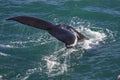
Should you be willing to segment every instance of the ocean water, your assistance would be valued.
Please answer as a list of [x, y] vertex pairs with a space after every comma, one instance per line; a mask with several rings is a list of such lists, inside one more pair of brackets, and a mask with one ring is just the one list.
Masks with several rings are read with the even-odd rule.
[[[120, 0], [0, 0], [0, 80], [117, 80], [117, 77], [120, 73], [120, 32]], [[83, 42], [79, 42], [77, 45], [77, 48], [67, 49], [65, 48], [64, 44], [53, 37], [45, 31], [37, 29], [18, 23], [14, 21], [6, 21], [6, 19], [11, 17], [18, 16], [22, 15], [31, 16], [43, 19], [51, 22], [55, 24], [59, 24], [63, 23], [71, 26], [84, 35], [90, 38], [90, 39]]]

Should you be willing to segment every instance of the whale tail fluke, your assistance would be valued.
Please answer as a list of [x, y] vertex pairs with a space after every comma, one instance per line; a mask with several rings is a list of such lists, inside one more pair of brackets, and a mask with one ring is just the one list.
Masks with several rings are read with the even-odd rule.
[[77, 41], [81, 41], [87, 39], [89, 39], [83, 35], [76, 30], [72, 27], [64, 24], [55, 25], [49, 22], [45, 21], [41, 19], [36, 18], [27, 16], [18, 16], [16, 17], [9, 18], [6, 20], [11, 20], [19, 22], [26, 25], [34, 27], [40, 29], [46, 30], [53, 36], [57, 39], [63, 42], [63, 44], [64, 42], [67, 48], [72, 47], [76, 45]]
[[14, 17], [6, 19], [7, 20], [13, 20], [19, 22], [23, 24], [37, 28], [45, 30], [49, 30], [55, 27], [55, 25], [49, 22], [45, 21], [41, 19], [36, 18], [27, 16], [16, 16], [18, 17]]

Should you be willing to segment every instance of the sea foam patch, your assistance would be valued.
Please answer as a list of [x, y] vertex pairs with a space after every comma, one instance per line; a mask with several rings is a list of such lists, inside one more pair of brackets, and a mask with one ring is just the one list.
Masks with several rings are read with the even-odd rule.
[[48, 56], [44, 56], [43, 59], [45, 62], [46, 60], [46, 65], [47, 71], [46, 72], [49, 77], [51, 77], [63, 74], [68, 71], [68, 67], [70, 62], [70, 58], [71, 60], [70, 55], [74, 52], [79, 50], [75, 49], [70, 48], [72, 49], [66, 49], [65, 47], [63, 48], [62, 48], [56, 51], [52, 54]]
[[0, 52], [0, 56], [6, 56], [4, 57], [9, 56], [11, 55], [8, 54]]
[[0, 80], [3, 80], [3, 76], [1, 74], [0, 76]]
[[82, 33], [84, 35], [89, 38], [89, 40], [85, 40], [81, 42], [77, 43], [83, 48], [86, 49], [90, 49], [96, 45], [97, 45], [102, 41], [104, 41], [107, 36], [100, 28], [98, 31], [91, 30], [90, 28], [86, 28], [80, 27], [82, 28], [78, 28], [78, 31]]

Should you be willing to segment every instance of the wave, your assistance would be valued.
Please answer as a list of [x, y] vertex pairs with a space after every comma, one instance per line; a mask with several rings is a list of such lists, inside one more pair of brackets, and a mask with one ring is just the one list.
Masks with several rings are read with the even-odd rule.
[[6, 56], [4, 57], [9, 56], [11, 55], [8, 54], [0, 52], [0, 56]]
[[85, 7], [81, 9], [86, 11], [93, 12], [97, 12], [104, 13], [108, 14], [116, 16], [114, 15], [116, 15], [120, 16], [120, 11], [117, 11], [113, 9], [105, 8], [96, 7], [88, 6], [89, 7]]
[[55, 5], [59, 5], [61, 3], [69, 1], [69, 0], [60, 1], [56, 0], [24, 0], [26, 1], [22, 0], [8, 0], [11, 2], [17, 4], [24, 4], [22, 3], [27, 4], [35, 2], [43, 2], [47, 4]]
[[22, 35], [16, 35], [18, 36], [14, 35], [0, 35], [1, 37], [5, 38], [9, 38], [9, 40], [2, 40], [0, 44], [0, 47], [3, 48], [26, 48], [30, 47], [39, 46], [46, 44], [47, 44], [54, 41], [54, 38], [51, 37], [45, 33], [46, 34], [39, 33], [41, 34], [38, 33], [36, 34], [26, 36]]

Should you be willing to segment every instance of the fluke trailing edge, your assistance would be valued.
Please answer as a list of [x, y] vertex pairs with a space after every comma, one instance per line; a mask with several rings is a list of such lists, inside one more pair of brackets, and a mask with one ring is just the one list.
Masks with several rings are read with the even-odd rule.
[[44, 20], [32, 17], [26, 16], [18, 16], [16, 17], [9, 18], [6, 20], [13, 20], [21, 23], [27, 25], [40, 29], [42, 29], [48, 31], [48, 33], [49, 33], [56, 38], [64, 43], [65, 43], [65, 44], [67, 48], [74, 47], [77, 43], [78, 41], [87, 39], [89, 38], [87, 38], [72, 27], [64, 24], [55, 25], [51, 23]]

